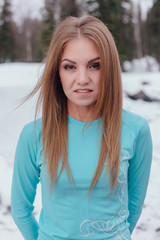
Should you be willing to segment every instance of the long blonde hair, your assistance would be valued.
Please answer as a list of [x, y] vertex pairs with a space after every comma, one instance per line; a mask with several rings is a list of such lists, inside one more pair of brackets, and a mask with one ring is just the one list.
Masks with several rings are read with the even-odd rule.
[[[70, 17], [66, 18], [58, 27], [54, 33], [51, 42], [46, 60], [46, 66], [42, 78], [31, 93], [30, 96], [34, 95], [40, 88], [40, 92], [37, 104], [37, 110], [42, 103], [42, 131], [43, 153], [44, 164], [47, 158], [48, 167], [48, 171], [51, 183], [51, 187], [55, 184], [63, 170], [66, 169], [69, 181], [71, 177], [74, 184], [74, 181], [68, 161], [68, 122], [67, 99], [60, 84], [59, 73], [58, 69], [63, 51], [68, 42], [79, 36], [85, 37], [93, 41], [97, 47], [100, 53], [101, 63], [101, 76], [100, 93], [94, 108], [92, 119], [96, 119], [100, 115], [102, 118], [103, 134], [102, 139], [101, 150], [96, 170], [90, 186], [89, 193], [93, 190], [104, 166], [106, 156], [108, 156], [108, 164], [105, 172], [110, 172], [111, 176], [111, 186], [115, 188], [117, 182], [120, 162], [120, 137], [121, 129], [122, 107], [121, 69], [117, 49], [115, 45], [113, 37], [107, 27], [98, 19], [92, 16], [82, 17], [83, 18]], [[62, 159], [62, 168], [57, 178], [57, 169], [60, 159]]]

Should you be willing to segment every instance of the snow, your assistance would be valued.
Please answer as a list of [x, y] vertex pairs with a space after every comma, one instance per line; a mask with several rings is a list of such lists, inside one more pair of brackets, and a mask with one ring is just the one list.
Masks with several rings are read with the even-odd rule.
[[147, 71], [156, 72], [160, 70], [160, 67], [158, 63], [155, 58], [154, 58], [150, 56], [146, 56], [140, 59], [135, 59], [131, 62], [127, 61], [125, 61], [123, 66], [125, 71], [128, 72], [143, 72], [143, 73]]
[[[8, 239], [17, 240], [23, 239], [21, 235], [14, 223], [11, 217], [10, 210], [10, 195], [13, 165], [14, 154], [18, 138], [21, 130], [26, 123], [33, 120], [36, 100], [36, 97], [28, 101], [21, 106], [17, 108], [18, 101], [32, 90], [42, 73], [44, 68], [43, 64], [10, 63], [9, 63], [0, 65], [0, 144], [0, 174], [1, 178], [0, 185], [0, 239], [4, 240]], [[133, 240], [156, 240], [160, 239], [160, 197], [159, 193], [160, 185], [160, 174], [159, 176], [160, 162], [160, 102], [145, 102], [141, 100], [134, 101], [128, 98], [126, 93], [134, 94], [142, 90], [151, 97], [160, 99], [160, 73], [154, 69], [153, 62], [151, 65], [153, 72], [146, 72], [146, 67], [144, 63], [144, 58], [135, 64], [139, 67], [134, 67], [134, 64], [130, 65], [129, 72], [122, 73], [123, 91], [123, 101], [124, 108], [143, 116], [149, 121], [153, 142], [154, 151], [153, 154], [153, 160], [150, 179], [146, 198], [142, 214], [132, 236]], [[41, 206], [40, 187], [39, 186], [35, 204], [35, 209], [34, 211], [37, 219], [38, 219]]]

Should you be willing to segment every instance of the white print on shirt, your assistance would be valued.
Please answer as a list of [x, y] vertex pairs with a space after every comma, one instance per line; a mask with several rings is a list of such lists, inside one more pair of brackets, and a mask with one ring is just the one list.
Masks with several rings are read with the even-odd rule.
[[[118, 181], [119, 185], [118, 192], [118, 198], [121, 203], [121, 207], [117, 214], [113, 216], [106, 221], [107, 220], [90, 220], [88, 219], [83, 221], [80, 225], [80, 231], [82, 236], [86, 238], [89, 236], [94, 235], [96, 231], [101, 232], [107, 236], [110, 232], [117, 234], [117, 235], [109, 239], [118, 240], [126, 240], [131, 239], [129, 230], [127, 228], [125, 231], [121, 231], [119, 222], [116, 217], [118, 217], [126, 219], [128, 216], [128, 211], [126, 208], [126, 201], [128, 202], [128, 199], [126, 200], [126, 195], [127, 175], [127, 171], [129, 163], [125, 161], [127, 163], [125, 164], [121, 164], [119, 172]], [[122, 162], [129, 159], [129, 154], [126, 150], [122, 150], [123, 153], [125, 153]], [[121, 232], [118, 234], [116, 233]]]

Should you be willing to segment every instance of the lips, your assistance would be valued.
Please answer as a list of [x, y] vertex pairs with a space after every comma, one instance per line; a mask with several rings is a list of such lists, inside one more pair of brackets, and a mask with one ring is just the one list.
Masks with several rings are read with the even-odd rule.
[[90, 89], [76, 89], [75, 92], [80, 93], [88, 93], [94, 91]]

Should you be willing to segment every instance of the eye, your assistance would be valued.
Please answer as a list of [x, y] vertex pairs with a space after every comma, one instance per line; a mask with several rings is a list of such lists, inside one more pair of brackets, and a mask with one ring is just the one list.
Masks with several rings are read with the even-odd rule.
[[100, 63], [94, 63], [90, 65], [89, 68], [92, 69], [100, 69]]
[[76, 66], [67, 64], [64, 66], [64, 69], [68, 70], [72, 70], [76, 68], [74, 67]]

